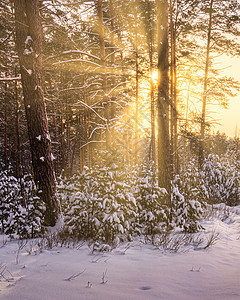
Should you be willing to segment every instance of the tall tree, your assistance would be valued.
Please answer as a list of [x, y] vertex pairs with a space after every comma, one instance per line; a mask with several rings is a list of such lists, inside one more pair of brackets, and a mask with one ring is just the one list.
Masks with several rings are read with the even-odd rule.
[[204, 84], [203, 94], [202, 111], [201, 123], [200, 138], [199, 159], [199, 164], [200, 168], [202, 167], [204, 156], [204, 146], [205, 126], [206, 111], [207, 99], [208, 79], [209, 66], [210, 60], [210, 45], [211, 41], [212, 21], [213, 1], [214, 0], [211, 0], [210, 4], [209, 13], [209, 18], [208, 31], [207, 40], [206, 59], [205, 67]]
[[35, 181], [39, 188], [39, 192], [41, 199], [46, 203], [45, 224], [51, 226], [55, 225], [58, 215], [58, 203], [56, 197], [56, 186], [53, 159], [51, 152], [51, 143], [48, 126], [43, 90], [42, 48], [42, 32], [39, 14], [39, 0], [14, 0], [16, 27], [16, 46], [19, 58], [23, 90], [25, 108], [28, 128], [28, 132], [31, 148], [33, 169]]
[[[170, 153], [169, 130], [169, 82], [168, 71], [169, 67], [168, 56], [168, 1], [164, 0], [159, 2], [158, 13], [159, 20], [158, 24], [159, 30], [159, 38], [158, 42], [159, 46], [158, 55], [158, 69], [160, 76], [158, 87], [158, 173], [159, 171], [158, 178], [159, 186], [166, 189], [167, 192], [170, 193]], [[170, 195], [167, 203], [170, 205]]]
[[173, 19], [173, 14], [174, 6], [178, 4], [174, 1], [170, 0], [169, 6], [170, 22], [170, 47], [171, 51], [170, 60], [170, 74], [171, 78], [170, 85], [171, 110], [171, 161], [172, 166], [171, 169], [172, 174], [178, 174], [179, 172], [178, 149], [178, 140], [177, 123], [178, 125], [177, 118], [177, 87], [176, 89], [177, 84], [176, 63], [176, 32], [175, 23]]

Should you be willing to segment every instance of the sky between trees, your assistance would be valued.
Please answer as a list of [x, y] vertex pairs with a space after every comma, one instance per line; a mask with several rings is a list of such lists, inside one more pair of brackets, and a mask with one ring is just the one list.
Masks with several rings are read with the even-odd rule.
[[[216, 112], [216, 118], [219, 119], [219, 125], [216, 125], [215, 129], [225, 133], [229, 136], [235, 136], [236, 131], [236, 127], [238, 129], [238, 133], [239, 135], [240, 125], [240, 119], [239, 115], [240, 109], [240, 95], [238, 92], [238, 95], [231, 100], [229, 104], [229, 108], [227, 110], [217, 107], [215, 108]], [[240, 60], [237, 56], [233, 58], [224, 58], [220, 59], [221, 63], [227, 67], [228, 67], [225, 71], [229, 76], [233, 76], [235, 79], [240, 81], [240, 72], [239, 74], [240, 66]]]

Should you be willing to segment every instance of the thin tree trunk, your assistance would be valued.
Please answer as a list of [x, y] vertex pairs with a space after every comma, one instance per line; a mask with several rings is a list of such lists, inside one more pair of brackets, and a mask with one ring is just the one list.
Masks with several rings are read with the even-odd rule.
[[[21, 151], [20, 142], [19, 123], [19, 102], [18, 95], [17, 82], [16, 80], [14, 84], [15, 90], [15, 151], [16, 169], [16, 177], [19, 178], [22, 176], [21, 167]], [[17, 76], [16, 71], [15, 69], [15, 76]]]
[[40, 24], [38, 1], [18, 0], [14, 0], [16, 27], [16, 45], [20, 63], [20, 67], [23, 90], [25, 110], [27, 119], [28, 133], [30, 142], [32, 157], [32, 162], [35, 182], [39, 188], [39, 195], [46, 205], [45, 220], [46, 225], [54, 226], [58, 217], [59, 208], [56, 196], [56, 185], [54, 169], [51, 151], [51, 142], [49, 132], [43, 92], [42, 47], [41, 22]]
[[204, 147], [205, 131], [206, 111], [207, 99], [208, 79], [209, 66], [210, 56], [210, 48], [211, 38], [212, 24], [213, 0], [211, 0], [210, 4], [209, 13], [209, 21], [207, 39], [207, 45], [206, 62], [205, 67], [204, 84], [203, 93], [202, 112], [201, 122], [200, 139], [199, 159], [199, 166], [201, 170], [202, 166], [204, 158]]
[[[82, 147], [83, 143], [82, 142], [81, 136], [80, 134], [79, 141], [79, 169], [81, 174], [83, 172], [84, 160], [84, 149]], [[82, 119], [82, 117], [80, 113], [79, 116], [79, 131], [80, 133], [83, 124]], [[86, 127], [85, 128], [86, 130]]]
[[[151, 111], [151, 158], [153, 165], [153, 175], [155, 178], [156, 160], [156, 150], [155, 131], [155, 109], [154, 92], [154, 88], [153, 69], [153, 29], [151, 25], [149, 24], [151, 26], [149, 30], [150, 30], [149, 49], [150, 70], [150, 91]], [[152, 20], [151, 21], [149, 17], [149, 22], [153, 21]]]
[[172, 0], [170, 0], [169, 8], [170, 16], [170, 47], [171, 51], [170, 68], [170, 79], [171, 77], [170, 84], [170, 95], [171, 107], [170, 111], [171, 113], [170, 130], [171, 134], [170, 135], [171, 141], [170, 145], [171, 161], [171, 178], [173, 178], [173, 176], [175, 169], [175, 151], [174, 124], [174, 113], [175, 115], [174, 108], [174, 59], [173, 40], [173, 30], [174, 32], [173, 25], [173, 9]]
[[[113, 0], [110, 0], [110, 14], [111, 20], [110, 22], [111, 34], [110, 38], [112, 50], [113, 52], [111, 56], [111, 65], [113, 69], [115, 66], [115, 55], [114, 51], [115, 39], [115, 29], [114, 16], [115, 18], [114, 9]], [[111, 97], [110, 112], [110, 119], [112, 120], [114, 117], [116, 113], [115, 110], [115, 102], [114, 104], [115, 97], [113, 96]], [[114, 73], [111, 79], [111, 87], [112, 89], [115, 85], [115, 75]], [[110, 135], [111, 142], [110, 140], [110, 143], [112, 143], [112, 140]]]
[[70, 130], [69, 113], [69, 104], [68, 97], [68, 93], [66, 90], [65, 101], [65, 106], [66, 116], [65, 114], [66, 122], [66, 147], [67, 157], [66, 172], [67, 176], [70, 176], [70, 143]]
[[[188, 116], [189, 104], [190, 94], [191, 80], [188, 85], [187, 94], [187, 99], [186, 97], [187, 102], [186, 105], [185, 120], [186, 124], [185, 122], [185, 132], [187, 129]], [[187, 152], [186, 153], [187, 147], [186, 143], [186, 139], [184, 136], [184, 145], [183, 160], [182, 167], [185, 172], [187, 168], [187, 162], [188, 158], [186, 154]]]
[[[108, 125], [109, 125], [109, 106], [108, 99], [106, 99], [107, 81], [106, 82], [105, 65], [106, 65], [105, 58], [105, 47], [104, 34], [104, 30], [103, 13], [102, 0], [98, 0], [97, 5], [98, 14], [99, 28], [99, 33], [100, 53], [100, 62], [102, 66], [103, 70], [102, 69], [103, 75], [102, 87], [103, 93], [103, 103], [106, 103], [105, 109], [106, 129], [106, 150], [109, 150], [109, 143], [110, 137]], [[101, 133], [100, 136], [103, 136], [103, 133]], [[101, 149], [102, 147], [102, 143], [100, 143], [101, 145]]]
[[63, 72], [61, 72], [60, 75], [60, 84], [61, 88], [60, 97], [60, 121], [61, 125], [60, 130], [60, 144], [61, 162], [61, 170], [64, 170], [65, 168], [65, 157], [64, 134], [64, 125], [63, 121], [64, 117], [64, 85]]
[[7, 92], [8, 88], [7, 83], [5, 83], [5, 87], [4, 102], [4, 166], [6, 170], [8, 167], [8, 125], [7, 127], [8, 123], [8, 96]]
[[134, 4], [136, 5], [135, 18], [135, 84], [136, 88], [135, 95], [135, 126], [134, 130], [135, 134], [134, 140], [135, 139], [134, 143], [134, 147], [135, 163], [138, 163], [138, 126], [139, 118], [138, 114], [139, 108], [139, 62], [138, 43], [138, 31], [137, 26], [138, 22], [137, 17], [137, 2]]
[[[85, 117], [85, 134], [86, 152], [86, 164], [89, 168], [90, 166], [90, 149], [89, 138], [89, 134], [90, 116], [90, 110], [87, 106], [84, 111]], [[89, 105], [87, 99], [86, 91], [84, 88], [84, 104], [85, 102], [88, 106]]]
[[175, 155], [175, 174], [179, 174], [180, 170], [179, 160], [178, 143], [178, 110], [177, 91], [177, 74], [176, 55], [176, 30], [174, 26], [173, 33], [173, 65], [174, 85], [174, 92], [173, 90], [174, 100], [173, 102], [174, 106], [174, 114], [173, 123], [174, 139], [174, 143], [175, 149], [174, 147]]
[[158, 67], [160, 78], [158, 88], [158, 173], [159, 171], [158, 178], [159, 186], [166, 189], [169, 195], [168, 200], [168, 205], [171, 206], [170, 189], [171, 180], [170, 173], [170, 153], [169, 130], [169, 82], [168, 71], [169, 67], [168, 58], [168, 0], [163, 0], [159, 5], [159, 15], [160, 24], [162, 29], [161, 32], [159, 30], [159, 36]]

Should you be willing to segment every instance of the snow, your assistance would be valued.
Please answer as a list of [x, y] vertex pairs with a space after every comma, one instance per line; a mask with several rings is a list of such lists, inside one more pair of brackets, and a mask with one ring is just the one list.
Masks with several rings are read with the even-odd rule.
[[32, 74], [32, 70], [31, 69], [27, 69], [27, 73], [29, 74], [30, 77]]
[[40, 86], [36, 85], [35, 87], [35, 91], [39, 90], [43, 90], [42, 89]]
[[51, 142], [51, 138], [49, 133], [46, 134], [46, 139]]
[[31, 76], [33, 72], [32, 69], [27, 69], [24, 65], [23, 68], [27, 73], [30, 77]]
[[1, 76], [0, 81], [9, 81], [20, 80], [21, 78], [21, 76], [17, 76], [19, 77], [2, 77]]
[[45, 160], [46, 159], [42, 156], [41, 155], [40, 159], [43, 163]]
[[32, 37], [28, 35], [26, 38], [25, 43], [25, 45], [28, 45], [29, 42], [32, 42]]
[[33, 41], [31, 37], [32, 36], [27, 36], [26, 40], [25, 41], [25, 48], [23, 54], [24, 55], [29, 55], [33, 53], [33, 47], [32, 49], [31, 45]]
[[28, 55], [32, 54], [33, 51], [32, 50], [24, 49], [23, 55]]
[[40, 135], [35, 138], [40, 141], [41, 141], [41, 135]]
[[[62, 299], [122, 299], [126, 300], [137, 299], [181, 299], [187, 300], [198, 299], [216, 299], [221, 300], [240, 299], [240, 207], [236, 207], [229, 214], [223, 213], [221, 218], [212, 218], [202, 223], [206, 230], [200, 235], [205, 240], [203, 244], [195, 247], [189, 244], [184, 246], [177, 252], [171, 252], [144, 242], [140, 240], [122, 244], [110, 252], [100, 252], [92, 253], [91, 248], [87, 243], [80, 243], [74, 247], [56, 247], [48, 250], [44, 248], [41, 252], [36, 240], [29, 240], [27, 244], [16, 241], [8, 241], [5, 245], [6, 237], [0, 235], [0, 274], [0, 289], [1, 299], [12, 300], [35, 299], [33, 300]], [[219, 234], [216, 244], [204, 250], [204, 245], [213, 231]]]

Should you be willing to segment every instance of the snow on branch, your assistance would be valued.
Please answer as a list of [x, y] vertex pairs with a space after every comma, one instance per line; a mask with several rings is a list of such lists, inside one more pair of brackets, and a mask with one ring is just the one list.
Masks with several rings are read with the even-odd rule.
[[80, 100], [78, 100], [78, 103], [80, 103], [88, 108], [96, 114], [99, 118], [105, 122], [107, 122], [107, 119], [104, 118], [99, 115], [93, 108], [82, 101]]
[[45, 59], [45, 61], [55, 58], [59, 57], [63, 55], [74, 54], [80, 54], [88, 56], [99, 61], [100, 61], [100, 58], [96, 56], [83, 51], [77, 50], [67, 50], [69, 51], [65, 51], [58, 55], [56, 55], [50, 56]]
[[8, 77], [0, 78], [0, 81], [10, 81], [21, 80], [21, 76], [17, 76], [19, 77]]
[[102, 67], [100, 64], [94, 63], [94, 62], [82, 59], [69, 59], [71, 60], [67, 60], [53, 63], [53, 65], [63, 64], [67, 63], [78, 62], [88, 63], [96, 66], [99, 68], [103, 68]]

